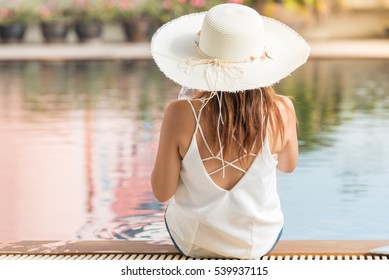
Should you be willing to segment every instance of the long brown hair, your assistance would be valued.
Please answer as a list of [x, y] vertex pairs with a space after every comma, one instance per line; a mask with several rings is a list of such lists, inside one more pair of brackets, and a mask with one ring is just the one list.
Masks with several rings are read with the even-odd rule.
[[[261, 151], [267, 133], [270, 129], [272, 137], [280, 137], [283, 142], [284, 136], [284, 125], [279, 107], [277, 103], [285, 104], [284, 100], [276, 94], [275, 90], [271, 87], [266, 87], [262, 88], [233, 93], [225, 92], [216, 92], [216, 96], [210, 99], [204, 107], [201, 115], [207, 119], [207, 123], [208, 131], [214, 131], [214, 133], [207, 135], [207, 139], [212, 147], [216, 147], [219, 143], [217, 130], [219, 124], [221, 146], [223, 147], [223, 156], [230, 152], [231, 144], [235, 142], [240, 146], [237, 152], [238, 157], [242, 155], [245, 151], [250, 152], [255, 145], [257, 151]], [[195, 98], [206, 99], [211, 96], [212, 92], [200, 92]], [[223, 124], [218, 121], [219, 117], [219, 100], [221, 100], [221, 113]]]

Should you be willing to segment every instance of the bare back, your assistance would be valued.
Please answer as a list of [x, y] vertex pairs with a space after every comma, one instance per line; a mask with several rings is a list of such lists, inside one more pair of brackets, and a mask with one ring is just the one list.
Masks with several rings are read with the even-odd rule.
[[[161, 129], [160, 140], [155, 165], [152, 173], [151, 180], [154, 196], [161, 201], [165, 201], [171, 198], [174, 194], [177, 188], [182, 159], [184, 158], [192, 140], [196, 127], [196, 120], [189, 104], [186, 100], [175, 100], [169, 104], [165, 111]], [[286, 106], [280, 104], [279, 107], [284, 124], [285, 129], [285, 133], [283, 141], [278, 137], [273, 137], [270, 132], [268, 139], [271, 152], [278, 161], [277, 168], [282, 171], [287, 172], [293, 171], [297, 162], [298, 152], [298, 148], [296, 126], [296, 118], [293, 105], [290, 99], [286, 97], [282, 97], [285, 101]], [[218, 172], [211, 176], [215, 184], [224, 189], [229, 190], [244, 176], [244, 173], [234, 168], [227, 166], [224, 175]], [[209, 157], [209, 152], [201, 136], [197, 132], [196, 137], [196, 142], [201, 159]], [[243, 170], [248, 170], [256, 157], [248, 156], [234, 163]], [[209, 173], [222, 166], [221, 162], [216, 160], [209, 160], [204, 162], [205, 169]], [[200, 118], [200, 124], [203, 130], [205, 139], [216, 131], [210, 131], [206, 118]], [[201, 106], [201, 101], [193, 101], [192, 103], [197, 114]], [[223, 158], [227, 161], [234, 161], [236, 157], [234, 153], [228, 154]], [[210, 147], [215, 154], [219, 151], [218, 147]], [[254, 147], [253, 154], [257, 154], [260, 151]], [[233, 144], [237, 149], [239, 144]]]
[[[215, 184], [221, 188], [226, 190], [230, 190], [239, 182], [251, 165], [260, 151], [260, 147], [253, 145], [252, 149], [242, 156], [238, 158], [236, 152], [239, 148], [239, 144], [235, 142], [232, 143], [230, 147], [230, 152], [225, 154], [223, 159], [225, 162], [216, 157], [219, 153], [221, 147], [215, 146], [210, 147], [207, 140], [211, 134], [215, 132], [207, 124], [210, 122], [204, 117], [200, 117], [199, 125], [204, 135], [198, 131], [196, 134], [196, 142], [200, 156], [203, 161], [204, 167], [206, 171], [210, 176]], [[195, 100], [190, 102], [193, 106], [193, 110], [196, 115], [192, 114], [193, 118], [187, 119], [188, 123], [187, 127], [193, 129], [185, 129], [179, 145], [179, 149], [181, 157], [184, 158], [187, 151], [192, 140], [193, 134], [196, 128], [197, 122], [196, 118], [201, 116], [200, 111], [203, 102]], [[269, 147], [265, 146], [261, 148], [270, 148], [270, 152], [276, 160], [279, 154], [285, 146], [285, 142], [279, 137], [272, 137], [272, 135], [267, 135], [266, 141], [268, 142]], [[281, 113], [285, 118], [285, 130], [293, 130], [293, 127], [288, 127], [287, 122], [289, 116], [286, 108], [280, 104]], [[290, 133], [284, 133], [287, 135], [291, 134], [293, 131]], [[187, 109], [191, 109], [189, 105]], [[221, 172], [223, 168], [225, 172]], [[261, 141], [259, 138], [257, 141]]]

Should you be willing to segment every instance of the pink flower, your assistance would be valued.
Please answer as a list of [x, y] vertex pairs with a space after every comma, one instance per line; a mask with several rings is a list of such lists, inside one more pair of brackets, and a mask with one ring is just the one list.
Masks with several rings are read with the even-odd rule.
[[205, 6], [206, 5], [206, 1], [204, 0], [190, 0], [190, 4], [194, 7], [201, 8]]
[[186, 2], [186, 0], [178, 0], [178, 3], [181, 4], [185, 4]]
[[129, 8], [129, 2], [126, 0], [120, 0], [119, 4], [119, 8], [122, 10], [125, 10]]
[[80, 8], [83, 8], [87, 6], [87, 4], [88, 4], [86, 0], [76, 0], [75, 3], [76, 6]]
[[51, 16], [51, 12], [49, 8], [48, 7], [44, 7], [40, 9], [40, 13], [41, 17], [46, 18], [50, 17]]
[[245, 0], [228, 0], [229, 3], [242, 4], [244, 1]]
[[113, 0], [107, 0], [105, 3], [105, 7], [110, 8], [114, 7], [115, 5], [115, 1]]
[[172, 9], [173, 5], [172, 1], [170, 0], [164, 0], [163, 3], [163, 8], [168, 10]]
[[11, 11], [9, 9], [5, 8], [1, 9], [0, 10], [0, 18], [7, 18], [11, 16]]

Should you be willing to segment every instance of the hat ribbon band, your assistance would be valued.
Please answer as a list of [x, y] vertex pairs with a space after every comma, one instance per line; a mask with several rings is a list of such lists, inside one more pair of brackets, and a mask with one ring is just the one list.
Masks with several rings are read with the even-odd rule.
[[182, 65], [184, 65], [185, 71], [189, 75], [195, 70], [197, 66], [205, 66], [205, 70], [204, 72], [205, 78], [208, 84], [209, 89], [213, 90], [217, 88], [217, 82], [221, 77], [226, 82], [228, 82], [232, 85], [235, 81], [240, 79], [244, 77], [244, 73], [241, 67], [233, 63], [228, 62], [224, 60], [218, 59], [193, 58], [189, 58], [182, 61]]

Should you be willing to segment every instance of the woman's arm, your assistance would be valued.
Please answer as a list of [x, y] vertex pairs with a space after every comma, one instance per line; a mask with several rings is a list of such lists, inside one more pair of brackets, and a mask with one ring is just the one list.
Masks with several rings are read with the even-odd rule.
[[155, 163], [153, 171], [151, 175], [151, 182], [153, 193], [156, 199], [162, 202], [169, 200], [174, 194], [177, 188], [179, 178], [179, 174], [181, 166], [181, 157], [179, 151], [179, 144], [180, 130], [183, 126], [182, 119], [180, 116], [182, 113], [182, 102], [178, 101], [174, 101], [169, 104], [165, 111], [161, 129], [158, 149]]
[[278, 154], [278, 163], [277, 168], [284, 172], [292, 172], [295, 168], [297, 164], [298, 156], [298, 148], [297, 125], [297, 120], [293, 103], [288, 97], [282, 97], [285, 102], [285, 110], [281, 110], [284, 124], [285, 133], [283, 149]]

